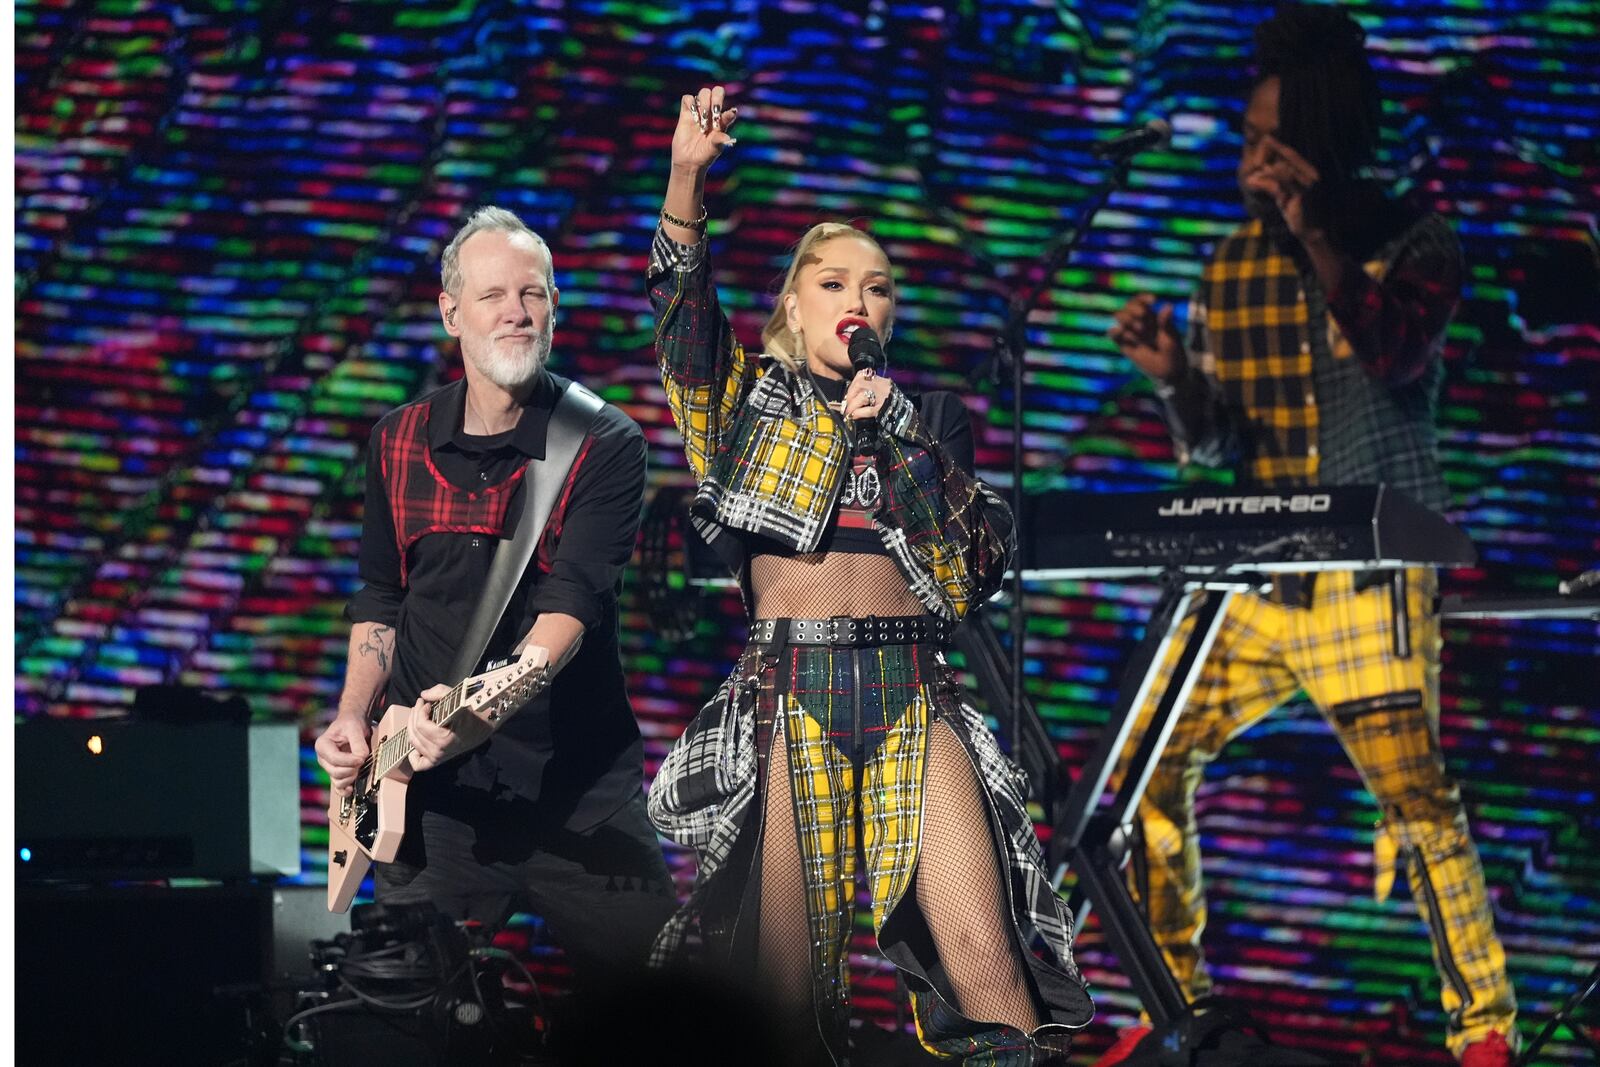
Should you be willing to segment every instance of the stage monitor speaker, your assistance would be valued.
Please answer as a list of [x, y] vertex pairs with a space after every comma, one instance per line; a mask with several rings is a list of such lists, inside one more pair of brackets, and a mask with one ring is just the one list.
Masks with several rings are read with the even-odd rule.
[[299, 742], [297, 726], [289, 723], [210, 723], [176, 724], [122, 720], [45, 720], [26, 721], [14, 728], [16, 781], [15, 868], [19, 881], [75, 879], [101, 881], [186, 877], [228, 879], [299, 874]]
[[276, 983], [292, 982], [309, 983], [319, 972], [312, 959], [311, 944], [315, 941], [331, 941], [341, 934], [348, 934], [351, 929], [351, 914], [329, 912], [326, 887], [318, 885], [277, 885], [272, 888], [273, 962], [273, 978]]

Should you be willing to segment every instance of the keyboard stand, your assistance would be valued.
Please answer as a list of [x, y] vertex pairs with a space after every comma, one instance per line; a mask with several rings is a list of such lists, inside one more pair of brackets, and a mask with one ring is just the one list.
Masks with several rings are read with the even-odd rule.
[[[1236, 588], [1212, 581], [1202, 586], [1175, 575], [1169, 577], [1129, 672], [1146, 655], [1141, 683], [1131, 693], [1125, 687], [1095, 750], [1063, 804], [1050, 841], [1050, 854], [1058, 886], [1067, 866], [1077, 874], [1078, 885], [1069, 903], [1080, 929], [1092, 903], [1100, 907], [1107, 940], [1128, 974], [1133, 989], [1157, 1028], [1185, 1014], [1189, 1002], [1171, 972], [1123, 878], [1120, 868], [1126, 860], [1137, 808], [1175, 724], [1196, 683]], [[1156, 683], [1156, 677], [1196, 596], [1205, 597], [1194, 614], [1194, 623], [1148, 727], [1128, 765], [1128, 771], [1110, 805], [1102, 810], [1101, 800], [1134, 727], [1137, 715]], [[1240, 580], [1238, 589], [1257, 583]]]

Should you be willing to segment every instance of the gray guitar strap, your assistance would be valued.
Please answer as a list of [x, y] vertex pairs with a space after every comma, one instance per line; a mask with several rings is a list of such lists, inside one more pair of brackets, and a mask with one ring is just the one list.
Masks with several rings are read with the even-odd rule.
[[575, 460], [604, 402], [584, 386], [572, 381], [557, 402], [547, 428], [545, 458], [530, 462], [524, 488], [525, 509], [512, 538], [500, 541], [493, 558], [480, 601], [445, 682], [452, 686], [473, 673], [500, 621], [538, 543]]

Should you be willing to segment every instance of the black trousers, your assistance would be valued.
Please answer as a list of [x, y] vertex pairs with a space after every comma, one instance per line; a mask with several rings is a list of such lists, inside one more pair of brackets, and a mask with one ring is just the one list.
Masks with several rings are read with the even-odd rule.
[[613, 987], [639, 978], [654, 938], [677, 906], [672, 884], [641, 793], [597, 826], [580, 832], [540, 825], [528, 805], [486, 802], [481, 810], [426, 811], [410, 820], [397, 862], [376, 866], [376, 897], [381, 904], [429, 903], [456, 920], [473, 920], [497, 930], [518, 910], [541, 915], [572, 967], [575, 985], [581, 989]]

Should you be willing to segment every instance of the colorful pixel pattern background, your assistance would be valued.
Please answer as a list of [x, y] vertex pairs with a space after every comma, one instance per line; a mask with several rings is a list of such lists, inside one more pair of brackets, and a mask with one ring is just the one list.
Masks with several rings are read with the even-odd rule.
[[[1171, 148], [1144, 156], [1031, 318], [1025, 489], [1145, 489], [1179, 479], [1149, 388], [1103, 337], [1111, 311], [1137, 290], [1185, 298], [1208, 245], [1240, 218], [1232, 177], [1250, 28], [1266, 6], [1199, 2], [979, 3], [531, 0], [317, 3], [21, 0], [16, 9], [16, 696], [18, 716], [122, 716], [140, 686], [174, 682], [246, 696], [256, 716], [314, 722], [337, 698], [345, 645], [342, 605], [354, 586], [366, 430], [385, 411], [460, 370], [435, 313], [438, 253], [465, 213], [484, 202], [513, 208], [551, 241], [564, 300], [554, 359], [646, 427], [655, 487], [683, 487], [687, 472], [654, 369], [642, 277], [679, 93], [723, 81], [745, 110], [739, 144], [713, 171], [709, 199], [721, 291], [743, 338], [755, 341], [790, 242], [820, 217], [859, 219], [885, 243], [900, 272], [902, 304], [891, 354], [901, 384], [967, 391], [980, 428], [979, 465], [1002, 487], [1009, 482], [1010, 398], [982, 373], [1009, 297], [1078, 213], [1100, 173], [1090, 143], [1160, 114], [1176, 128]], [[1578, 0], [1355, 3], [1386, 88], [1388, 177], [1455, 219], [1471, 266], [1465, 302], [1452, 327], [1439, 433], [1457, 521], [1479, 545], [1481, 566], [1446, 577], [1447, 592], [1543, 594], [1600, 558], [1600, 291], [1595, 232], [1600, 180], [1600, 9]], [[1282, 1040], [1383, 1063], [1446, 1063], [1428, 942], [1408, 904], [1370, 902], [1370, 801], [1314, 712], [1289, 710], [1228, 749], [1202, 789], [1201, 816], [1213, 892], [1212, 959], [1224, 989], [1250, 997]], [[1443, 742], [1469, 802], [1529, 1032], [1588, 974], [1600, 943], [1600, 677], [1594, 624], [1474, 621], [1446, 626]], [[1142, 585], [1078, 583], [1035, 588], [1029, 602], [1027, 687], [1069, 766], [1091, 749], [1154, 593]], [[651, 769], [730, 663], [741, 636], [733, 598], [694, 599], [659, 575], [636, 573], [624, 609], [626, 659]], [[1079, 948], [1103, 1012], [1082, 1048], [1100, 1047], [1137, 1009], [1092, 921]], [[861, 936], [857, 1008], [882, 1026], [900, 1022], [890, 978]], [[306, 747], [302, 775], [307, 880], [321, 877], [325, 785]], [[541, 982], [562, 986], [561, 958], [527, 916], [501, 938], [526, 954]], [[1582, 1063], [1577, 1046], [1556, 1041], [1545, 1063]]]

